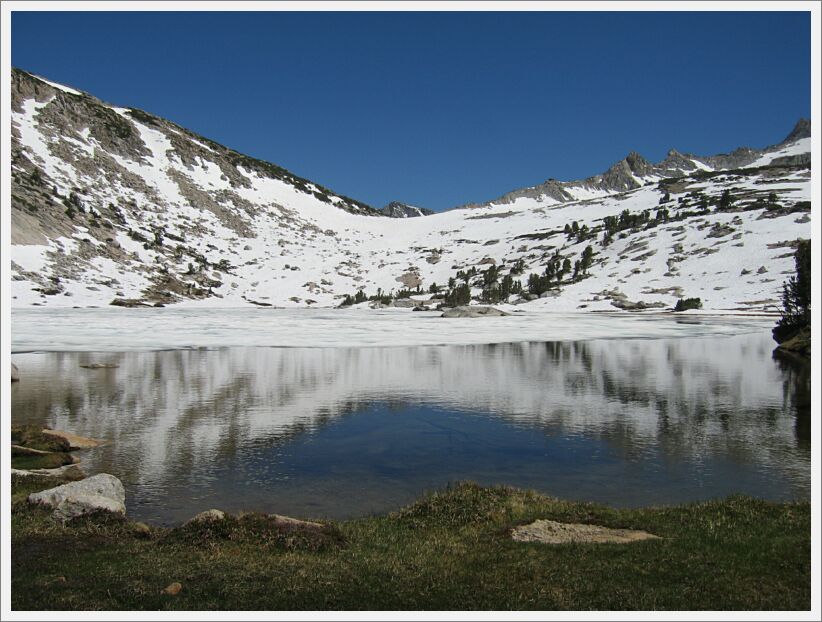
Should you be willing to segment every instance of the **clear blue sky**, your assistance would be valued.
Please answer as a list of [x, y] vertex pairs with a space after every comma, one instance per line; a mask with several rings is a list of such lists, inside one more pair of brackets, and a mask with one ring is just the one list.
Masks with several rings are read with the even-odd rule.
[[339, 192], [379, 207], [394, 199], [439, 210], [467, 202], [489, 200], [508, 191], [552, 178], [573, 179], [599, 173], [633, 149], [658, 162], [670, 147], [699, 154], [723, 153], [742, 145], [760, 147], [782, 141], [798, 118], [810, 116], [810, 13], [241, 13], [15, 12], [12, 17], [12, 65], [81, 89], [112, 103], [146, 109], [244, 153], [274, 162]]

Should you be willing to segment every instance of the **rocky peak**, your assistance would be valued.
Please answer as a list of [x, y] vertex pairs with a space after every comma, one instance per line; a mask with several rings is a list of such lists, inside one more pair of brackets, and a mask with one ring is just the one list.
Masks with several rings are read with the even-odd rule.
[[642, 156], [636, 152], [632, 151], [623, 159], [616, 163], [603, 173], [599, 181], [599, 187], [612, 191], [621, 191], [635, 189], [642, 185], [636, 178], [649, 174], [653, 168], [651, 164]]
[[783, 140], [782, 144], [790, 143], [803, 138], [809, 138], [811, 135], [811, 121], [808, 119], [800, 118], [788, 136]]
[[639, 176], [644, 176], [648, 174], [652, 171], [653, 165], [640, 154], [632, 150], [626, 157], [625, 160], [632, 172]]
[[693, 163], [694, 156], [687, 155], [680, 152], [673, 148], [668, 150], [665, 159], [656, 166], [658, 172], [665, 176], [670, 176], [679, 173], [692, 171], [698, 167]]

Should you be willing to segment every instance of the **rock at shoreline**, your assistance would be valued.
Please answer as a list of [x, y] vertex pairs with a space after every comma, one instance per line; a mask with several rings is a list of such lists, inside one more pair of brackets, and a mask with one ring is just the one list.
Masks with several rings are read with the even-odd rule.
[[74, 463], [55, 468], [47, 468], [31, 469], [22, 472], [32, 475], [41, 475], [51, 477], [57, 477], [66, 480], [81, 480], [86, 478], [86, 474], [78, 464]]
[[111, 306], [115, 306], [131, 308], [136, 308], [143, 307], [150, 308], [152, 305], [145, 301], [141, 299], [135, 299], [115, 298], [109, 303]]
[[810, 327], [805, 327], [800, 329], [788, 338], [778, 344], [777, 350], [810, 358], [811, 348], [811, 331]]
[[11, 363], [11, 382], [17, 382], [20, 380], [19, 375], [19, 371], [17, 367], [14, 363]]
[[126, 513], [125, 502], [125, 492], [121, 481], [113, 475], [102, 473], [83, 480], [66, 484], [29, 495], [28, 502], [55, 508], [53, 517], [64, 522], [78, 516], [99, 511], [104, 511], [122, 515]]
[[92, 448], [97, 447], [105, 443], [106, 441], [84, 437], [60, 430], [54, 430], [46, 428], [42, 430], [42, 433], [51, 436], [64, 439], [69, 444], [69, 450], [75, 450]]
[[511, 314], [489, 306], [485, 306], [461, 306], [446, 310], [440, 317], [447, 318], [467, 318], [484, 317], [507, 316]]
[[532, 523], [514, 528], [511, 534], [513, 540], [521, 542], [539, 542], [549, 544], [586, 543], [602, 544], [607, 543], [630, 543], [650, 539], [659, 539], [659, 537], [644, 531], [621, 529], [615, 529], [594, 525], [564, 523], [548, 520], [538, 520]]
[[15, 444], [12, 444], [11, 447], [12, 453], [12, 457], [25, 456], [39, 456], [50, 455], [57, 452], [46, 450], [38, 449]]
[[409, 298], [401, 299], [393, 300], [389, 306], [392, 306], [396, 308], [412, 308], [419, 305], [419, 302]]
[[325, 526], [321, 523], [297, 519], [283, 515], [273, 514], [269, 514], [268, 517], [274, 520], [275, 524], [282, 525], [315, 529], [320, 529]]
[[213, 522], [224, 520], [226, 516], [224, 512], [218, 509], [209, 509], [198, 514], [184, 523], [184, 526], [193, 524]]

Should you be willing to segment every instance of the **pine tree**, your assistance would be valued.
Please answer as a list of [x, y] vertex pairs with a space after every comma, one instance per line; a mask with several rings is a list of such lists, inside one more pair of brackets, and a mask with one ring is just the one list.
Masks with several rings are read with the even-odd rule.
[[567, 274], [571, 271], [572, 267], [571, 263], [569, 258], [565, 258], [562, 264], [562, 267], [560, 272], [559, 278], [560, 282], [566, 273]]
[[811, 286], [811, 249], [810, 240], [800, 240], [795, 255], [795, 266], [796, 274], [790, 278], [783, 286], [783, 306], [782, 315], [772, 332], [775, 340], [780, 343], [789, 338], [800, 329], [810, 326]]
[[729, 209], [733, 202], [733, 198], [729, 189], [725, 189], [722, 194], [719, 201], [719, 209], [724, 210]]

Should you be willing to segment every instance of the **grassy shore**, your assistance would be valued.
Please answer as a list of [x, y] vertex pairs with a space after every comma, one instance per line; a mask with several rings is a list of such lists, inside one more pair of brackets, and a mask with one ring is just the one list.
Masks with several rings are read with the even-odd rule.
[[[422, 498], [417, 503], [389, 515], [328, 524], [320, 530], [281, 530], [261, 515], [250, 514], [214, 523], [168, 529], [153, 528], [105, 515], [79, 518], [64, 526], [53, 521], [48, 510], [25, 503], [27, 493], [53, 485], [47, 478], [12, 477], [12, 609], [281, 610], [611, 610], [772, 609], [807, 610], [810, 606], [810, 503], [771, 503], [742, 496], [676, 507], [618, 510], [598, 505], [562, 501], [521, 490], [463, 484]], [[549, 544], [512, 542], [510, 528], [539, 518], [645, 530], [663, 538], [628, 544]], [[175, 581], [183, 588], [174, 597], [160, 592]]]

